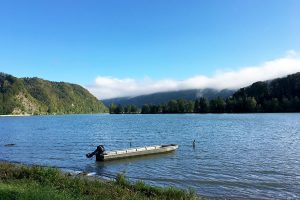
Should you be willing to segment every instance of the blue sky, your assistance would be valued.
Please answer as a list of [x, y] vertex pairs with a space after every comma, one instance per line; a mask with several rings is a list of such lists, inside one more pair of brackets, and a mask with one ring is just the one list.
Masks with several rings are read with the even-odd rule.
[[185, 80], [195, 76], [204, 76], [211, 77], [221, 70], [238, 70], [246, 66], [253, 66], [285, 56], [287, 51], [300, 52], [300, 0], [230, 0], [226, 1], [174, 0], [84, 0], [80, 1], [70, 0], [53, 0], [49, 1], [41, 0], [31, 1], [0, 0], [0, 71], [12, 74], [18, 77], [35, 76], [55, 81], [73, 82], [86, 86], [94, 83], [97, 77], [109, 77], [114, 79], [123, 80], [131, 79], [137, 81], [147, 79], [160, 81], [165, 79], [180, 80]]

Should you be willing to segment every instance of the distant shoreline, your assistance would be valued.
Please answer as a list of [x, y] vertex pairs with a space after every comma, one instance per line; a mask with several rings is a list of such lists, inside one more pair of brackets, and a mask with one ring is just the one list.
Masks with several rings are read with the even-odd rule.
[[17, 115], [12, 114], [4, 115], [0, 115], [0, 117], [22, 117], [37, 116], [49, 116], [54, 115], [52, 116], [65, 115], [84, 115], [97, 114], [95, 115], [100, 114], [111, 114], [109, 113], [74, 113], [70, 114], [36, 114], [38, 115], [32, 114], [15, 114]]
[[19, 115], [11, 115], [13, 114], [5, 115], [0, 115], [0, 119], [2, 117], [21, 117], [40, 116], [53, 116], [70, 115], [99, 115], [97, 114], [106, 115], [184, 115], [188, 114], [195, 115], [208, 115], [213, 114], [220, 115], [227, 114], [231, 115], [240, 114], [278, 114], [299, 114], [300, 112], [258, 112], [254, 113], [248, 112], [249, 113], [244, 112], [246, 113], [122, 113], [118, 114], [114, 113], [85, 113], [67, 114], [51, 114], [33, 115], [29, 114]]
[[32, 116], [34, 115], [26, 114], [20, 114], [12, 115], [14, 114], [10, 114], [8, 115], [0, 115], [0, 117], [19, 117], [28, 116]]

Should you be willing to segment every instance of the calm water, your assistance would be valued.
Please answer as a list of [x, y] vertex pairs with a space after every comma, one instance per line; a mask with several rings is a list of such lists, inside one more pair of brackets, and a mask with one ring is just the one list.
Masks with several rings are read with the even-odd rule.
[[[197, 115], [189, 114], [187, 115], [79, 115], [57, 116], [7, 117], [0, 117], [0, 159], [30, 164], [49, 165], [72, 170], [94, 172], [99, 176], [111, 178], [118, 172], [124, 171], [131, 180], [141, 179], [148, 183], [165, 186], [174, 186], [194, 189], [197, 193], [205, 196], [238, 198], [283, 199], [300, 199], [300, 114], [253, 114], [231, 115], [227, 114], [215, 115]], [[85, 154], [94, 150], [98, 144], [104, 144], [107, 150], [127, 148], [130, 142], [135, 146], [141, 146], [168, 143], [179, 143], [179, 148], [176, 152], [168, 154], [135, 159], [130, 159], [104, 163], [96, 163], [94, 159], [86, 159]], [[15, 143], [15, 147], [4, 147], [9, 143]], [[197, 141], [195, 149], [191, 146], [194, 139]]]

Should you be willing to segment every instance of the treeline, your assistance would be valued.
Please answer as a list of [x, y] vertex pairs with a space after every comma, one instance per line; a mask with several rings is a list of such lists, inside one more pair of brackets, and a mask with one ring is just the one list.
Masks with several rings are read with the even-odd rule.
[[[172, 100], [167, 103], [156, 105], [143, 105], [142, 108], [128, 113], [156, 114], [159, 113], [245, 113], [268, 112], [300, 112], [300, 72], [283, 78], [276, 79], [271, 81], [257, 82], [246, 88], [242, 88], [236, 92], [230, 97], [225, 99], [220, 97], [210, 100], [203, 98], [196, 99], [195, 101], [183, 100], [184, 99], [176, 100]], [[114, 105], [114, 109], [119, 111], [113, 113], [126, 113], [123, 107]]]
[[261, 102], [254, 97], [232, 97], [225, 99], [219, 98], [211, 100], [204, 98], [200, 98], [194, 101], [181, 100], [172, 100], [165, 104], [156, 105], [150, 104], [143, 105], [141, 109], [133, 105], [124, 106], [111, 104], [110, 109], [110, 113], [115, 114], [135, 114], [139, 113], [144, 114], [153, 114], [176, 113], [244, 113], [267, 112], [300, 112], [300, 101], [299, 97], [295, 97], [290, 99], [286, 98], [280, 98], [282, 99], [275, 98], [267, 99]]
[[116, 105], [112, 103], [111, 105], [110, 103], [109, 109], [109, 113], [112, 114], [137, 114], [141, 112], [141, 109], [134, 105], [125, 105], [127, 106]]
[[195, 102], [186, 100], [180, 99], [178, 100], [172, 100], [165, 104], [155, 105], [151, 105], [145, 104], [147, 105], [142, 106], [141, 113], [143, 114], [147, 114], [166, 113], [193, 113], [194, 111], [194, 103]]
[[144, 105], [141, 110], [142, 114], [170, 113], [244, 113], [267, 112], [300, 112], [300, 98], [296, 97], [290, 99], [286, 98], [280, 98], [282, 99], [275, 98], [267, 99], [261, 102], [254, 97], [248, 97], [247, 96], [238, 98], [232, 97], [225, 99], [219, 98], [211, 100], [210, 101], [205, 98], [200, 98], [194, 101], [194, 102], [182, 100], [174, 100], [170, 101], [166, 104], [156, 105]]

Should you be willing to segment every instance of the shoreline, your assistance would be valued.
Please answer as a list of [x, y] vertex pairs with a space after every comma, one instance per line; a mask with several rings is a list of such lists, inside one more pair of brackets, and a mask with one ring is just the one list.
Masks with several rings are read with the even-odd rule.
[[270, 114], [299, 114], [300, 112], [258, 112], [254, 113], [248, 112], [250, 113], [122, 113], [118, 114], [114, 113], [82, 113], [64, 114], [40, 114], [36, 115], [32, 114], [21, 114], [13, 115], [15, 114], [4, 115], [0, 115], [0, 119], [2, 117], [21, 117], [40, 116], [54, 116], [73, 115], [250, 115], [255, 114], [259, 115]]
[[56, 116], [71, 115], [98, 115], [102, 114], [100, 115], [105, 114], [105, 115], [108, 114], [108, 115], [111, 113], [104, 112], [102, 113], [78, 113], [62, 114], [54, 114], [56, 113], [50, 114], [12, 114], [4, 115], [0, 115], [0, 117], [22, 117], [37, 116]]
[[93, 176], [92, 173], [94, 172], [89, 172], [78, 170], [72, 169], [62, 168], [55, 166], [39, 165], [35, 164], [31, 164], [14, 161], [12, 161], [4, 160], [0, 159], [0, 164], [9, 164], [22, 166], [31, 167], [49, 168], [53, 168], [57, 169], [62, 173], [67, 175], [76, 176], [82, 176], [91, 177], [95, 177], [95, 179], [98, 179], [102, 181], [108, 181], [107, 179], [103, 178], [100, 176]]
[[0, 115], [0, 117], [23, 117], [32, 116], [34, 115], [28, 114], [19, 114], [13, 115], [15, 114], [11, 114], [7, 115]]
[[117, 174], [115, 179], [106, 180], [98, 176], [93, 176], [92, 173], [84, 172], [78, 172], [71, 170], [64, 170], [60, 168], [25, 164], [21, 163], [0, 160], [0, 196], [5, 195], [14, 195], [12, 196], [8, 196], [8, 199], [14, 197], [17, 192], [21, 200], [23, 195], [27, 196], [34, 192], [34, 196], [28, 199], [39, 199], [44, 196], [49, 196], [51, 192], [63, 197], [58, 199], [122, 199], [131, 199], [135, 197], [134, 199], [188, 199], [192, 200], [201, 199], [208, 199], [205, 197], [198, 196], [194, 191], [178, 189], [173, 187], [158, 187], [145, 184], [143, 181], [129, 182], [123, 174]]

